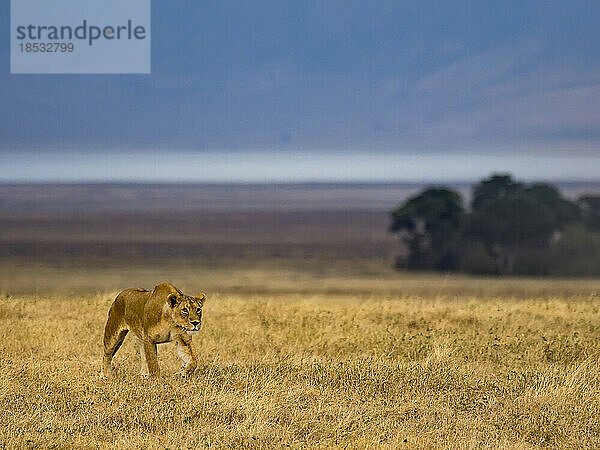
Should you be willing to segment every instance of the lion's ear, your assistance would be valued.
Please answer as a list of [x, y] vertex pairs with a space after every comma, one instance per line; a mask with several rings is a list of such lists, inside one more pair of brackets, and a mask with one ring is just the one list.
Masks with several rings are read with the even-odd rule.
[[179, 300], [177, 295], [173, 293], [172, 293], [168, 295], [167, 299], [171, 307], [172, 308], [173, 308], [178, 304]]
[[200, 294], [196, 296], [196, 300], [197, 299], [202, 302], [206, 301], [207, 298], [205, 294], [204, 293], [200, 293]]

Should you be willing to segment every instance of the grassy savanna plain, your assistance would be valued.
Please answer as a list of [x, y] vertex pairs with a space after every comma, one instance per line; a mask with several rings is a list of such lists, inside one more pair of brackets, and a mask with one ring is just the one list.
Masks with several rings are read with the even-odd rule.
[[[251, 269], [226, 271], [185, 260], [171, 267], [75, 269], [41, 268], [36, 265], [3, 265], [0, 340], [0, 441], [5, 447], [104, 448], [292, 447], [405, 448], [452, 447], [534, 448], [539, 447], [575, 448], [600, 446], [600, 359], [599, 281], [587, 280], [494, 279], [428, 275], [398, 275], [391, 271], [376, 274], [374, 262], [367, 272], [345, 279], [332, 273], [316, 275], [301, 268], [265, 262]], [[208, 291], [201, 334], [193, 339], [201, 363], [191, 379], [179, 379], [175, 345], [159, 345], [161, 377], [157, 380], [140, 377], [137, 348], [129, 337], [115, 358], [115, 376], [111, 381], [100, 380], [101, 339], [107, 311], [117, 291], [108, 286], [130, 286], [133, 279], [148, 287], [162, 274], [188, 292]], [[48, 293], [27, 291], [25, 279], [34, 280], [37, 272]], [[255, 280], [246, 291], [243, 280]], [[68, 292], [72, 285], [81, 286], [77, 292]]]
[[[409, 274], [391, 269], [398, 243], [386, 233], [389, 190], [305, 190], [253, 189], [245, 193], [223, 189], [112, 186], [0, 187], [0, 448], [426, 448], [599, 448], [600, 440], [600, 279], [505, 279], [438, 274]], [[129, 336], [114, 360], [115, 376], [109, 381], [99, 379], [103, 329], [111, 302], [120, 290], [131, 287], [149, 287], [168, 280], [189, 294], [207, 292], [202, 332], [193, 339], [200, 366], [191, 378], [182, 380], [174, 344], [159, 345], [160, 380], [140, 377], [137, 347]], [[203, 208], [214, 198], [228, 210]], [[350, 207], [357, 195], [364, 200], [356, 209]], [[380, 209], [363, 209], [382, 198]], [[314, 199], [331, 198], [314, 209]]]

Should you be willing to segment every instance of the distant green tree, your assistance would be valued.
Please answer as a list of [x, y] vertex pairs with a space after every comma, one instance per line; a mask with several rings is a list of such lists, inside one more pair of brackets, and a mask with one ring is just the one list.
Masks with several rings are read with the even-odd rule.
[[483, 209], [490, 203], [502, 198], [506, 197], [519, 190], [522, 189], [523, 185], [515, 181], [510, 174], [495, 174], [490, 177], [481, 181], [474, 186], [473, 190], [471, 206], [473, 211], [477, 211]]
[[586, 195], [579, 198], [577, 203], [578, 203], [581, 209], [583, 218], [584, 225], [591, 230], [600, 231], [600, 196]]
[[430, 188], [410, 198], [402, 205], [391, 213], [390, 233], [399, 233], [407, 248], [408, 256], [406, 263], [407, 268], [414, 269], [418, 268], [427, 269], [455, 269], [453, 247], [460, 230], [464, 210], [460, 194], [451, 190], [443, 188]]
[[580, 220], [581, 216], [581, 209], [576, 203], [563, 198], [560, 192], [554, 185], [547, 183], [534, 183], [524, 189], [524, 194], [529, 197], [538, 202], [538, 204], [544, 207], [550, 216], [555, 226], [562, 230], [567, 225]]
[[550, 184], [534, 184], [527, 186], [517, 182], [507, 175], [495, 175], [478, 183], [473, 190], [472, 211], [466, 222], [464, 237], [480, 240], [484, 245], [489, 255], [495, 260], [498, 274], [511, 274], [515, 272], [515, 266], [522, 253], [548, 249], [552, 241], [566, 225], [577, 220], [579, 216], [579, 209], [577, 205], [563, 198], [558, 190]]

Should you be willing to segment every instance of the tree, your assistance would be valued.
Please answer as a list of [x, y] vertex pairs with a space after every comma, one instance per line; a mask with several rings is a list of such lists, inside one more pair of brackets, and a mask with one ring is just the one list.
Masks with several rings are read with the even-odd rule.
[[563, 198], [560, 193], [554, 186], [547, 184], [533, 184], [528, 186], [515, 182], [512, 177], [495, 175], [479, 183], [474, 187], [472, 211], [468, 218], [464, 236], [477, 239], [483, 243], [489, 255], [496, 261], [497, 271], [501, 274], [512, 274], [521, 253], [535, 250], [548, 249], [554, 237], [568, 224], [577, 220], [579, 216], [579, 208], [573, 203]]
[[563, 198], [559, 190], [554, 186], [548, 183], [535, 183], [524, 189], [525, 195], [530, 197], [544, 207], [551, 216], [553, 222], [560, 230], [568, 224], [578, 221], [581, 217], [581, 209], [577, 204]]
[[578, 203], [581, 209], [584, 223], [587, 228], [594, 231], [600, 231], [600, 196], [588, 195], [579, 198]]
[[473, 189], [472, 203], [471, 206], [473, 211], [477, 211], [483, 209], [490, 203], [510, 195], [519, 190], [522, 189], [522, 184], [515, 181], [510, 174], [493, 174], [490, 178], [480, 181]]
[[399, 233], [408, 250], [407, 268], [417, 268], [450, 269], [455, 268], [452, 259], [452, 249], [459, 232], [464, 211], [460, 194], [451, 190], [443, 188], [430, 188], [410, 198], [401, 206], [391, 213], [390, 233]]

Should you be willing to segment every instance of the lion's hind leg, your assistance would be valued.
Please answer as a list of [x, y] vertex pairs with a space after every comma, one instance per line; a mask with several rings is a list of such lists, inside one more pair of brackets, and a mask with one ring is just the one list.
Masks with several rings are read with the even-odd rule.
[[103, 376], [108, 378], [112, 371], [112, 360], [114, 356], [122, 344], [129, 330], [121, 330], [119, 333], [111, 337], [108, 341], [105, 341], [105, 347], [103, 365]]
[[109, 317], [105, 327], [104, 338], [104, 354], [102, 372], [102, 376], [106, 378], [110, 377], [112, 370], [112, 359], [122, 344], [129, 330], [126, 327], [122, 319], [122, 315], [116, 313], [114, 304], [109, 313]]

